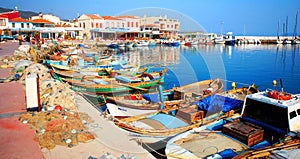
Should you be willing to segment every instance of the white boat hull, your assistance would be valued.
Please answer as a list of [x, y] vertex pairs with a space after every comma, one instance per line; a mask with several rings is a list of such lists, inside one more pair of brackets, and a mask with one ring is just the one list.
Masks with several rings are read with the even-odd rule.
[[117, 104], [107, 103], [106, 105], [109, 112], [113, 117], [119, 118], [123, 118], [131, 116], [135, 116], [147, 113], [155, 112], [158, 110], [149, 110], [135, 109], [121, 106], [115, 105]]

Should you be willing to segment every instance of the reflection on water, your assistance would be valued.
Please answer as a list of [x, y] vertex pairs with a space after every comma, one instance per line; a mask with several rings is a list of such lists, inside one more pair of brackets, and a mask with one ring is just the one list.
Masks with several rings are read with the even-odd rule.
[[[166, 77], [165, 87], [169, 88], [174, 86], [182, 85], [201, 80], [213, 78], [218, 78], [243, 84], [255, 84], [262, 90], [267, 88], [280, 89], [280, 86], [273, 86], [272, 81], [281, 79], [282, 77], [285, 90], [293, 93], [300, 93], [300, 58], [299, 45], [256, 45], [237, 45], [233, 46], [221, 45], [197, 45], [188, 47], [184, 46], [175, 47], [157, 46], [153, 48], [146, 47], [136, 48], [133, 50], [126, 53], [122, 58], [128, 58], [129, 64], [150, 65], [158, 68], [167, 67], [168, 71]], [[230, 89], [231, 85], [229, 82], [226, 88]]]

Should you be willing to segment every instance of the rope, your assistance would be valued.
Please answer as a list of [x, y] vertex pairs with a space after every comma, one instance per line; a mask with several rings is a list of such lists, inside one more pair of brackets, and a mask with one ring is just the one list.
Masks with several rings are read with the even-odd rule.
[[220, 77], [220, 80], [227, 82], [232, 82], [230, 83], [235, 82], [237, 84], [245, 85], [248, 86], [252, 84], [249, 84], [240, 82], [230, 81], [232, 80], [221, 79]]
[[153, 152], [154, 152], [159, 155], [163, 157], [167, 157], [167, 156], [158, 152], [146, 144], [147, 143], [142, 142], [142, 139], [137, 138], [136, 140], [138, 143], [142, 145], [143, 144], [144, 145]]

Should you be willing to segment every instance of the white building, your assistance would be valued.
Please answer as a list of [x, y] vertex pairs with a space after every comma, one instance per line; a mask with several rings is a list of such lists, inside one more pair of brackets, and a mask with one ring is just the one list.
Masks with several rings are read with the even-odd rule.
[[11, 19], [9, 22], [9, 29], [11, 30], [12, 34], [12, 35], [21, 34], [30, 34], [34, 31], [33, 28], [33, 23], [29, 20], [18, 17], [18, 18]]
[[[142, 34], [146, 36], [150, 31], [148, 30], [153, 30], [152, 32], [151, 31], [152, 35], [158, 34], [156, 29], [159, 25], [159, 33], [161, 37], [170, 38], [176, 38], [178, 37], [178, 33], [180, 28], [180, 24], [179, 20], [175, 19], [170, 19], [166, 17], [168, 16], [161, 17], [163, 16], [153, 17], [147, 17], [146, 15], [140, 19], [141, 27]], [[153, 28], [154, 28], [155, 28], [154, 31]]]
[[31, 15], [30, 20], [42, 19], [47, 20], [54, 23], [55, 24], [61, 24], [61, 22], [60, 18], [51, 14], [46, 14], [44, 15], [40, 12], [38, 16], [32, 16]]
[[104, 29], [104, 18], [103, 18], [96, 14], [83, 14], [77, 19], [78, 27], [83, 29], [83, 34], [84, 38], [92, 38], [95, 36], [91, 34], [93, 28], [102, 29]]
[[3, 35], [4, 33], [3, 29], [4, 30], [9, 28], [9, 26], [8, 17], [6, 16], [4, 16], [0, 15], [0, 35]]

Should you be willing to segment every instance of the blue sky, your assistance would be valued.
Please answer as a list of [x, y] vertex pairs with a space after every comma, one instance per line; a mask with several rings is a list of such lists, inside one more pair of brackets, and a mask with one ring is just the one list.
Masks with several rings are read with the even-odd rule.
[[[278, 19], [280, 19], [281, 32], [287, 16], [288, 18], [288, 30], [291, 34], [294, 32], [296, 12], [300, 10], [300, 0], [204, 0], [143, 0], [83, 0], [78, 1], [74, 0], [53, 0], [49, 1], [33, 0], [0, 0], [0, 7], [9, 8], [13, 8], [17, 5], [19, 10], [24, 10], [47, 13], [51, 13], [63, 19], [73, 19], [78, 15], [85, 14], [113, 15], [117, 15], [124, 12], [147, 7], [162, 8], [178, 12], [189, 19], [197, 22], [208, 32], [220, 33], [222, 27], [222, 34], [228, 31], [232, 31], [235, 35], [243, 35], [244, 33], [247, 35], [276, 35]], [[298, 18], [298, 36], [300, 31], [300, 15]], [[193, 22], [191, 25], [195, 25]]]

